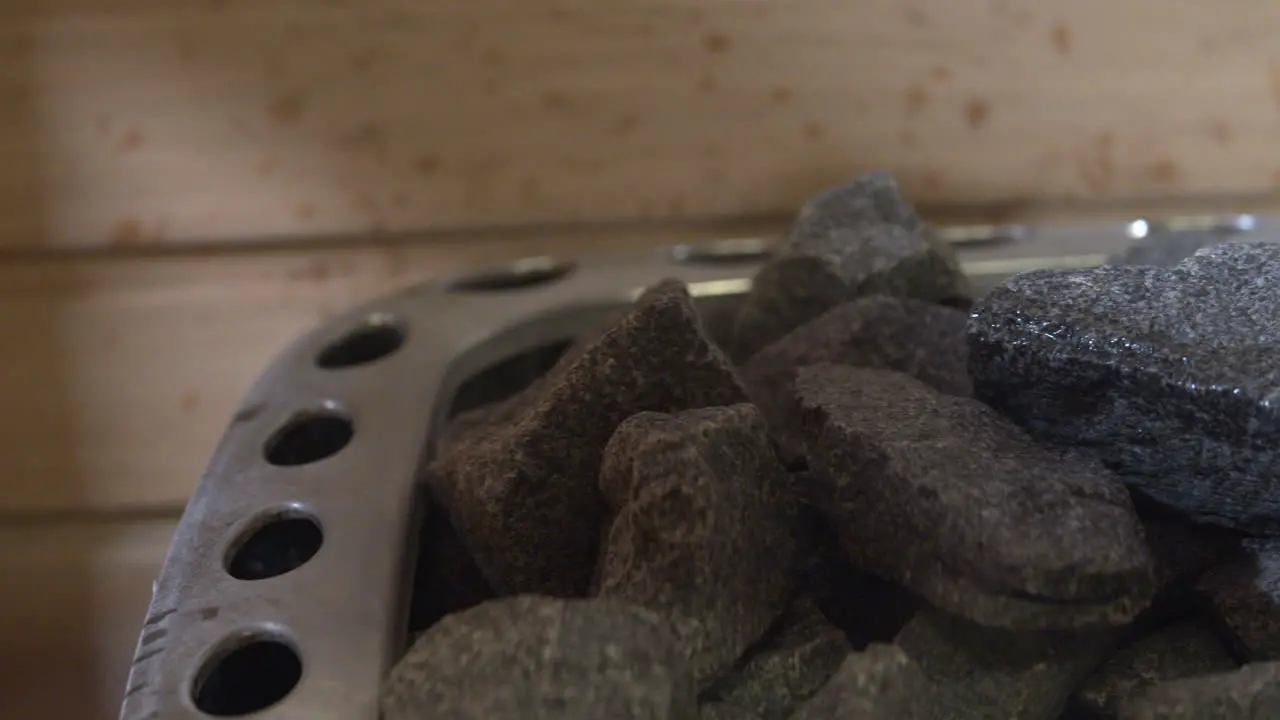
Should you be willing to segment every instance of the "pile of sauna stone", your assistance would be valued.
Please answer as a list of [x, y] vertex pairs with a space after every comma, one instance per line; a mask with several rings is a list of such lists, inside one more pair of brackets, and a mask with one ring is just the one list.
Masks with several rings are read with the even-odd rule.
[[935, 244], [888, 174], [870, 174], [810, 199], [740, 307], [729, 337], [709, 338], [682, 283], [659, 281], [612, 325], [572, 346], [553, 370], [514, 397], [456, 418], [424, 478], [440, 509], [425, 551], [435, 564], [426, 592], [447, 615], [420, 634], [386, 680], [381, 707], [386, 720], [488, 718], [807, 720], [847, 719], [1280, 718], [1280, 245], [1204, 240], [1156, 263], [1027, 272], [975, 299], [950, 250]]

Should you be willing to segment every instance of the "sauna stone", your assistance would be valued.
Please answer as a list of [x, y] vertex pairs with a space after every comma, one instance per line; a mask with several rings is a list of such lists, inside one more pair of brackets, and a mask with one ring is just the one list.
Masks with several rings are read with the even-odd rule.
[[799, 367], [825, 362], [858, 366], [891, 369], [906, 373], [945, 393], [963, 396], [972, 395], [967, 366], [966, 314], [954, 309], [923, 301], [882, 296], [870, 296], [842, 304], [809, 321], [754, 355], [742, 368], [741, 376], [751, 398], [763, 411], [784, 459], [793, 464], [803, 456], [803, 444], [795, 429], [793, 380]]
[[810, 491], [834, 521], [844, 548], [856, 565], [909, 587], [935, 605], [985, 625], [1026, 630], [1119, 624], [1129, 621], [1149, 602], [1153, 589], [1151, 559], [1125, 488], [1109, 472], [1086, 458], [1045, 450], [980, 402], [939, 393], [901, 372], [818, 364], [799, 371], [796, 389], [815, 487]]
[[1206, 573], [1197, 585], [1197, 592], [1243, 662], [1280, 661], [1280, 539], [1249, 538], [1241, 542], [1241, 552]]
[[849, 183], [814, 196], [803, 206], [785, 242], [754, 278], [753, 287], [739, 311], [731, 355], [739, 363], [792, 330], [841, 303], [864, 295], [881, 294], [935, 301], [967, 297], [969, 286], [949, 246], [930, 240], [914, 210], [902, 196], [891, 174], [879, 172], [860, 176]]
[[649, 412], [635, 415], [620, 425], [607, 446], [599, 477], [600, 492], [614, 515], [600, 557], [597, 596], [644, 606], [671, 619], [677, 633], [678, 647], [685, 653], [700, 689], [728, 671], [747, 648], [759, 640], [786, 608], [794, 586], [797, 560], [794, 533], [797, 509], [786, 474], [771, 448], [762, 414], [752, 404], [689, 410], [673, 415]]
[[1237, 665], [1206, 621], [1200, 618], [1193, 618], [1172, 624], [1139, 638], [1123, 647], [1090, 676], [1074, 694], [1070, 716], [1084, 720], [1108, 720], [1116, 717], [1122, 701], [1140, 691], [1163, 682], [1237, 669]]
[[704, 694], [737, 707], [747, 709], [762, 720], [786, 720], [798, 706], [815, 695], [829, 680], [852, 650], [843, 632], [828, 621], [810, 598], [800, 596], [793, 600], [787, 610], [761, 642], [751, 648], [733, 671], [716, 683]]
[[391, 672], [382, 692], [381, 705], [384, 720], [598, 720], [602, 718], [661, 720], [694, 720], [697, 716], [696, 691], [663, 617], [622, 603], [588, 600], [566, 600], [535, 596], [520, 596], [487, 602], [443, 619], [423, 634]]
[[1163, 683], [1141, 693], [1136, 697], [1124, 703], [1119, 714], [1120, 720], [1258, 720], [1280, 718], [1280, 663], [1273, 662], [1248, 665], [1233, 672], [1213, 674]]
[[619, 423], [642, 411], [668, 412], [745, 402], [746, 394], [725, 356], [706, 339], [686, 287], [678, 281], [665, 281], [648, 290], [631, 309], [553, 381], [534, 405], [507, 428], [481, 433], [445, 454], [426, 475], [433, 492], [444, 503], [460, 536], [493, 588], [501, 595], [537, 593], [563, 597], [587, 594], [596, 564], [605, 507], [597, 482], [603, 450]]
[[1114, 646], [1110, 631], [1072, 632], [1015, 632], [978, 626], [932, 608], [920, 611], [899, 635], [895, 643], [919, 666], [928, 681], [929, 718], [952, 720], [1056, 720], [1063, 711], [1074, 689]]
[[1173, 268], [1113, 266], [1077, 271], [1041, 270], [1019, 275], [990, 292], [974, 307], [970, 322], [970, 366], [977, 395], [1041, 440], [1057, 446], [1084, 448], [1117, 472], [1141, 495], [1177, 510], [1189, 518], [1261, 534], [1280, 534], [1280, 414], [1276, 409], [1280, 385], [1280, 244], [1227, 242], [1202, 249]]
[[875, 644], [864, 651], [848, 655], [836, 673], [816, 695], [793, 715], [791, 720], [878, 720], [885, 717], [900, 720], [932, 720], [925, 677], [904, 651], [892, 645]]

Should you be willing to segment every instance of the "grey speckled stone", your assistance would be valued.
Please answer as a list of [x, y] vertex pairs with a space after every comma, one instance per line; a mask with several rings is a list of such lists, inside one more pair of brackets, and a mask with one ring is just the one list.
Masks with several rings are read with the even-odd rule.
[[762, 720], [759, 716], [746, 709], [734, 705], [730, 703], [718, 702], [700, 704], [698, 718], [700, 720]]
[[745, 404], [689, 410], [672, 416], [655, 413], [637, 414], [620, 425], [607, 446], [599, 477], [600, 492], [616, 514], [608, 531], [599, 565], [598, 597], [623, 600], [669, 616], [677, 630], [679, 646], [687, 657], [700, 688], [725, 673], [750, 645], [759, 640], [787, 606], [795, 581], [797, 558], [793, 532], [797, 509], [788, 480], [768, 441], [764, 420], [755, 405]]
[[1251, 539], [1242, 540], [1240, 553], [1206, 573], [1197, 585], [1197, 591], [1240, 659], [1245, 662], [1280, 661], [1280, 539]]
[[602, 718], [661, 720], [693, 720], [697, 715], [695, 691], [686, 667], [678, 655], [665, 620], [652, 613], [618, 603], [523, 596], [487, 602], [446, 618], [424, 633], [391, 672], [383, 688], [381, 707], [384, 720], [552, 720], [598, 720]]
[[1115, 266], [1076, 271], [1040, 270], [1019, 275], [986, 295], [972, 310], [970, 326], [970, 363], [976, 395], [1048, 443], [1086, 448], [1122, 475], [1135, 489], [1198, 520], [1263, 533], [1280, 533], [1280, 311], [1280, 245], [1223, 243], [1202, 250], [1173, 269]]
[[670, 412], [746, 401], [746, 394], [725, 356], [706, 341], [686, 287], [678, 281], [666, 281], [652, 288], [549, 386], [535, 405], [506, 430], [481, 433], [441, 458], [425, 476], [433, 492], [446, 505], [457, 532], [498, 594], [539, 593], [558, 596], [577, 596], [587, 593], [596, 564], [605, 507], [597, 483], [602, 453], [613, 432], [623, 420], [641, 411]]
[[1136, 640], [1122, 648], [1088, 678], [1077, 690], [1072, 700], [1072, 710], [1078, 717], [1101, 720], [1115, 717], [1123, 700], [1142, 690], [1162, 682], [1232, 670], [1238, 667], [1222, 643], [1206, 622], [1198, 618], [1173, 624]]
[[943, 392], [968, 397], [972, 389], [968, 374], [966, 333], [967, 315], [961, 311], [922, 301], [881, 296], [870, 296], [840, 305], [791, 332], [754, 355], [741, 369], [741, 377], [753, 401], [762, 409], [783, 457], [790, 463], [803, 456], [803, 444], [794, 427], [794, 381], [797, 368], [823, 362], [898, 370], [911, 375]]
[[1154, 589], [1150, 556], [1124, 486], [1100, 466], [1082, 457], [1045, 450], [978, 401], [944, 395], [899, 372], [820, 364], [799, 371], [796, 388], [815, 488], [810, 492], [832, 520], [844, 548], [856, 565], [909, 587], [934, 604], [985, 625], [1029, 630], [1119, 624], [1131, 620], [1150, 600]]
[[837, 672], [818, 694], [795, 713], [790, 720], [935, 720], [928, 712], [927, 682], [920, 670], [902, 650], [894, 646], [878, 644], [848, 656]]
[[1063, 710], [1073, 690], [1106, 655], [1113, 646], [1112, 632], [1013, 632], [981, 627], [931, 608], [921, 611], [900, 633], [896, 642], [921, 669], [929, 681], [930, 720], [1055, 720]]
[[800, 596], [793, 600], [787, 610], [761, 642], [749, 650], [736, 669], [704, 692], [704, 696], [750, 710], [763, 720], [786, 720], [798, 705], [809, 699], [820, 690], [852, 650], [843, 632], [828, 621], [810, 599]]
[[890, 174], [872, 173], [812, 197], [800, 211], [789, 237], [776, 254], [759, 272], [739, 314], [730, 355], [740, 363], [775, 340], [840, 303], [863, 295], [882, 294], [936, 301], [968, 296], [968, 285], [949, 246], [930, 240]]
[[1280, 663], [1261, 663], [1245, 666], [1237, 671], [1174, 681], [1155, 686], [1123, 704], [1119, 717], [1124, 720], [1270, 720], [1280, 717]]

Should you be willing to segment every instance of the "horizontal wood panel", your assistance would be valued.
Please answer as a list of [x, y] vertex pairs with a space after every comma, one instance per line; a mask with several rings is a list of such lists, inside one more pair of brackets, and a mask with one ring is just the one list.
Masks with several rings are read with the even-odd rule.
[[[432, 277], [525, 254], [555, 253], [570, 256], [601, 249], [600, 244], [618, 247], [653, 244], [657, 238], [645, 233], [600, 231], [550, 236], [531, 234], [503, 241], [474, 238], [459, 244], [414, 243], [166, 256], [55, 256], [42, 260], [0, 263], [0, 394], [0, 515], [96, 510], [113, 511], [161, 507], [181, 509], [244, 393], [275, 355], [305, 331], [359, 303]], [[668, 242], [700, 238], [719, 231], [667, 229], [660, 237]]]
[[6, 720], [116, 720], [139, 630], [150, 598], [151, 584], [166, 554], [175, 523], [172, 519], [131, 522], [92, 522], [38, 525], [0, 523], [0, 583], [6, 590], [0, 597], [0, 696]]
[[687, 0], [526, 3], [504, 1], [304, 0], [3, 0], [0, 43], [0, 247], [75, 247], [483, 226], [583, 219], [731, 216], [790, 209], [807, 193], [859, 169], [894, 169], [919, 202], [991, 205], [1049, 200], [1269, 193], [1280, 184], [1280, 6], [1268, 0], [1076, 0], [859, 0]]

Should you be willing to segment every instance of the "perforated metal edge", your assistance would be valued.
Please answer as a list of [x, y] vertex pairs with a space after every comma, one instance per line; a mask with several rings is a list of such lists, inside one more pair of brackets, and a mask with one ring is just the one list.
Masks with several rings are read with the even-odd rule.
[[[706, 247], [666, 249], [584, 259], [570, 263], [539, 257], [470, 277], [425, 284], [357, 308], [310, 332], [281, 353], [254, 384], [224, 434], [182, 518], [157, 583], [140, 636], [120, 715], [122, 720], [195, 720], [208, 717], [194, 707], [191, 690], [204, 661], [236, 641], [259, 633], [282, 639], [297, 651], [304, 665], [301, 680], [283, 700], [251, 716], [265, 720], [376, 720], [379, 684], [404, 643], [409, 577], [413, 562], [415, 480], [432, 436], [461, 382], [501, 359], [580, 334], [625, 307], [643, 287], [667, 276], [685, 280], [702, 306], [725, 305], [745, 293], [762, 257], [757, 243], [735, 240]], [[1110, 222], [1068, 227], [992, 228], [1010, 239], [975, 242], [975, 229], [952, 230], [962, 263], [979, 291], [1008, 275], [1039, 267], [1082, 267], [1099, 264], [1130, 241], [1129, 223]], [[224, 558], [241, 531], [263, 515], [285, 507], [317, 517], [325, 533], [322, 547], [306, 564], [278, 577], [253, 581], [234, 580], [224, 569]], [[277, 467], [265, 461], [264, 443], [296, 414], [322, 408], [347, 414], [355, 425], [354, 437], [341, 451], [319, 462], [293, 467]], [[372, 364], [336, 370], [321, 369], [314, 361], [322, 349], [371, 320], [399, 323], [407, 337], [398, 351]], [[541, 282], [495, 290], [483, 288], [537, 279]]]

